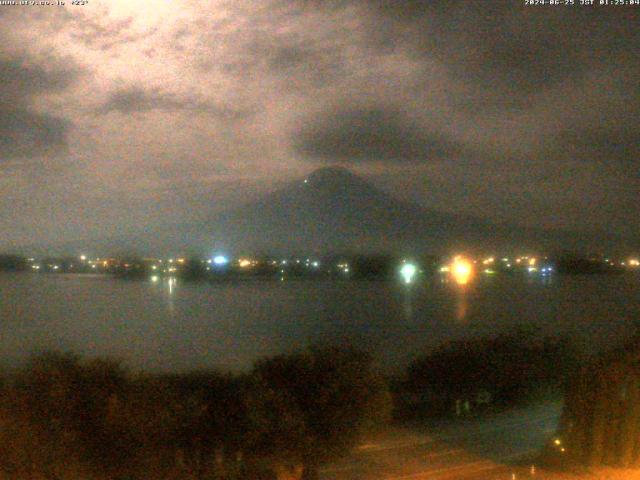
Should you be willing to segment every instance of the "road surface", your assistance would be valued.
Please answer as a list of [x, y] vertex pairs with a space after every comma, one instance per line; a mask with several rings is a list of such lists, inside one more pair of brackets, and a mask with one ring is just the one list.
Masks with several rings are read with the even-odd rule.
[[515, 410], [481, 419], [441, 422], [422, 429], [393, 429], [368, 439], [360, 445], [347, 457], [322, 469], [319, 476], [323, 480], [466, 480], [478, 479], [487, 480], [517, 480], [539, 478], [535, 465], [522, 464], [522, 459], [534, 455], [555, 432], [561, 409], [561, 403], [554, 402]]

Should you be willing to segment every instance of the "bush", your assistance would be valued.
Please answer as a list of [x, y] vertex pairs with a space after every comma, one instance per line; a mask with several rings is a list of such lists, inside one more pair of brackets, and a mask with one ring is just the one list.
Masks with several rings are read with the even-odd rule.
[[440, 415], [459, 411], [476, 410], [490, 406], [504, 407], [527, 401], [544, 392], [560, 392], [567, 374], [574, 367], [575, 355], [568, 341], [549, 338], [537, 339], [522, 332], [516, 332], [489, 338], [462, 340], [448, 343], [432, 353], [418, 359], [411, 364], [404, 379], [396, 386], [400, 403], [400, 415]]

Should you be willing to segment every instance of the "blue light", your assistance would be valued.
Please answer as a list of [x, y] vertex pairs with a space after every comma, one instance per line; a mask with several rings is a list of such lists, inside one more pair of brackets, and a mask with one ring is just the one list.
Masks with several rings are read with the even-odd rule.
[[223, 255], [218, 255], [213, 258], [213, 263], [216, 265], [220, 266], [225, 265], [229, 263], [229, 261], [227, 257]]

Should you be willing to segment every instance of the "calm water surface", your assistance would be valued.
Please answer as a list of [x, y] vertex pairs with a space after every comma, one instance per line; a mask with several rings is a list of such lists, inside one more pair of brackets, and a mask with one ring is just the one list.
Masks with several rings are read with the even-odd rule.
[[0, 274], [0, 363], [5, 368], [16, 367], [33, 352], [48, 349], [71, 351], [91, 356], [106, 355], [121, 358], [131, 367], [163, 371], [182, 371], [200, 368], [247, 369], [258, 357], [297, 350], [311, 344], [351, 342], [373, 351], [387, 370], [400, 368], [417, 355], [455, 338], [493, 334], [519, 326], [534, 327], [542, 334], [569, 335], [583, 348], [594, 349], [615, 344], [631, 332], [640, 317], [640, 275], [598, 276], [557, 276], [546, 279], [512, 275], [484, 277], [464, 287], [435, 278], [410, 286], [389, 282], [324, 282], [304, 281], [223, 283], [219, 284], [156, 281], [127, 281], [104, 276], [26, 274]]

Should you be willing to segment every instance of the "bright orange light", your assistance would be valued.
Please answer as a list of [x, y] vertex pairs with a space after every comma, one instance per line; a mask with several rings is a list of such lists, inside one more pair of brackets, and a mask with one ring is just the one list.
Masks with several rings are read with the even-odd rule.
[[529, 261], [529, 265], [531, 266], [535, 266], [536, 264], [536, 258], [531, 258]]
[[629, 259], [628, 264], [633, 267], [637, 267], [640, 266], [640, 260], [636, 259]]
[[469, 282], [473, 274], [473, 264], [468, 260], [460, 256], [456, 256], [450, 267], [451, 274], [456, 282], [460, 285], [464, 285]]
[[246, 259], [240, 259], [239, 262], [239, 266], [242, 268], [247, 268], [251, 266], [252, 264], [252, 262], [250, 260]]

